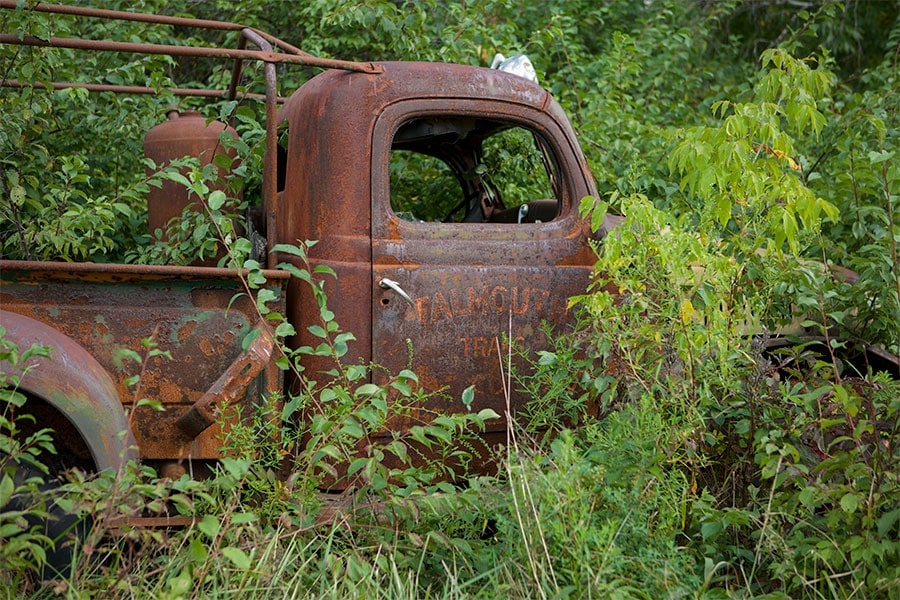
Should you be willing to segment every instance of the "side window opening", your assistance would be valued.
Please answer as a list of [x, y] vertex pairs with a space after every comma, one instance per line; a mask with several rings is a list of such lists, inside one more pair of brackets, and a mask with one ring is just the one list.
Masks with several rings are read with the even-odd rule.
[[463, 204], [463, 190], [452, 169], [442, 159], [410, 150], [392, 150], [390, 165], [391, 199], [392, 208], [399, 217], [411, 221], [452, 221], [456, 207]]
[[420, 118], [404, 123], [394, 136], [390, 165], [390, 185], [391, 207], [400, 218], [411, 221], [455, 223], [468, 222], [529, 223], [553, 221], [557, 216], [561, 206], [556, 164], [548, 146], [538, 134], [515, 123], [467, 117], [448, 116]]

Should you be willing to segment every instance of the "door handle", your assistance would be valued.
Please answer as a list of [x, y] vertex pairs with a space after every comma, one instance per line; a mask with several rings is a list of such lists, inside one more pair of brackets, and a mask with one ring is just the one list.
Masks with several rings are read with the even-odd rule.
[[397, 282], [387, 278], [379, 278], [378, 285], [383, 289], [390, 289], [399, 295], [409, 303], [409, 304], [414, 306], [414, 303], [410, 296], [403, 290]]

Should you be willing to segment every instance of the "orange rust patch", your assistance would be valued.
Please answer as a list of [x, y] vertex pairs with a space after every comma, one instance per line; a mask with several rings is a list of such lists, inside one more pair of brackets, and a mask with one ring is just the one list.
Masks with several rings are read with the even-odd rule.
[[199, 348], [204, 355], [208, 357], [215, 355], [215, 350], [212, 345], [208, 337], [200, 340], [199, 345], [198, 343]]
[[184, 399], [181, 387], [179, 385], [169, 382], [164, 381], [160, 383], [159, 390], [159, 400], [165, 404], [172, 404], [181, 403]]
[[191, 336], [197, 325], [196, 321], [187, 321], [183, 326], [178, 329], [178, 338], [182, 343]]

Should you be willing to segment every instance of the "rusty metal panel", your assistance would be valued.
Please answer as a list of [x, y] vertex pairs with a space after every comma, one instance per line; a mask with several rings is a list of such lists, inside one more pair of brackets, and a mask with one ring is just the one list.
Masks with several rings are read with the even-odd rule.
[[[511, 327], [511, 338], [533, 350], [543, 346], [542, 321], [561, 324], [567, 319], [567, 297], [585, 291], [595, 257], [587, 243], [591, 231], [577, 215], [576, 205], [583, 196], [597, 194], [586, 163], [567, 118], [545, 90], [520, 77], [476, 67], [415, 63], [382, 63], [383, 75], [340, 72], [323, 73], [306, 84], [282, 107], [281, 118], [290, 122], [287, 177], [279, 239], [320, 240], [310, 253], [314, 264], [321, 262], [334, 266], [340, 278], [328, 288], [339, 324], [357, 334], [350, 356], [388, 367], [393, 373], [410, 366], [428, 390], [444, 392], [422, 410], [423, 419], [434, 413], [461, 411], [460, 394], [469, 385], [476, 386], [476, 408], [491, 407], [501, 416], [506, 410], [498, 345]], [[399, 219], [390, 208], [388, 171], [393, 135], [405, 118], [425, 114], [465, 114], [526, 125], [551, 143], [561, 176], [562, 212], [552, 223], [526, 225], [489, 223], [455, 224], [417, 224]], [[291, 318], [302, 332], [316, 314], [308, 309], [311, 298], [298, 288], [288, 301]], [[395, 280], [413, 299], [411, 305], [392, 290], [379, 288], [381, 278]], [[502, 442], [506, 425], [502, 420], [492, 423], [486, 439]], [[520, 407], [527, 400], [513, 390], [512, 409]], [[410, 424], [398, 421], [392, 425], [400, 431]]]
[[[39, 320], [76, 341], [109, 372], [121, 402], [129, 408], [142, 397], [158, 401], [167, 409], [161, 413], [145, 406], [133, 410], [133, 431], [143, 458], [218, 458], [221, 432], [214, 425], [192, 440], [187, 440], [175, 422], [210, 391], [231, 365], [242, 357], [242, 340], [260, 320], [254, 305], [233, 271], [214, 268], [2, 261], [0, 265], [0, 303], [5, 309]], [[270, 364], [259, 369], [260, 374], [239, 397], [240, 403], [253, 407], [262, 395], [281, 390], [280, 372]], [[269, 289], [276, 293], [275, 310], [283, 311], [285, 272], [266, 271]], [[142, 365], [123, 359], [120, 350], [124, 348], [146, 357], [145, 339], [172, 357], [148, 357]], [[130, 388], [125, 381], [140, 374], [139, 384]]]
[[[338, 280], [325, 286], [338, 322], [357, 336], [357, 342], [351, 345], [350, 355], [365, 362], [372, 358], [372, 305], [383, 297], [373, 295], [375, 283], [372, 272], [372, 218], [380, 218], [383, 228], [390, 207], [369, 204], [369, 198], [382, 192], [387, 171], [392, 130], [381, 137], [375, 137], [374, 125], [386, 110], [397, 103], [424, 99], [447, 99], [450, 104], [467, 101], [487, 115], [499, 110], [518, 111], [518, 118], [525, 119], [524, 108], [532, 114], [544, 114], [561, 134], [563, 171], [575, 173], [568, 193], [572, 203], [595, 191], [587, 166], [564, 114], [546, 91], [522, 78], [494, 70], [458, 65], [436, 65], [425, 63], [378, 63], [384, 73], [372, 74], [331, 71], [319, 75], [299, 89], [283, 106], [278, 120], [289, 122], [288, 166], [277, 237], [281, 241], [318, 240], [309, 253], [313, 264], [329, 264], [338, 272]], [[308, 344], [315, 342], [304, 330], [317, 316], [311, 296], [301, 282], [290, 283], [288, 313], [300, 333], [299, 343]], [[428, 257], [431, 262], [470, 264], [471, 255], [453, 253], [467, 250], [465, 244]], [[594, 257], [584, 244], [574, 250], [552, 260], [566, 264], [590, 264]], [[527, 241], [534, 233], [518, 234], [526, 245], [516, 250], [515, 259], [505, 264], [526, 266], [536, 247]], [[556, 236], [569, 236], [579, 225], [571, 219], [556, 227]], [[411, 262], [401, 256], [379, 255], [375, 262]], [[334, 366], [311, 361], [312, 372]], [[379, 230], [375, 237], [388, 240], [394, 233]], [[373, 140], [385, 147], [373, 154]], [[280, 260], [296, 260], [288, 255], [281, 255]], [[577, 233], [584, 241], [586, 227]], [[449, 230], [448, 236], [467, 235]]]
[[248, 386], [273, 360], [276, 350], [275, 340], [264, 321], [260, 320], [256, 327], [255, 338], [237, 358], [219, 377], [210, 389], [190, 407], [188, 411], [176, 423], [189, 439], [195, 438], [208, 428], [214, 425], [220, 416], [219, 411], [222, 405], [233, 405], [245, 394]]
[[[463, 390], [470, 385], [475, 387], [474, 409], [491, 408], [502, 416], [507, 409], [503, 380], [507, 373], [508, 339], [512, 339], [516, 347], [533, 352], [548, 346], [542, 327], [543, 321], [559, 326], [567, 320], [567, 298], [585, 289], [589, 275], [588, 270], [572, 268], [543, 269], [512, 264], [473, 268], [464, 264], [431, 266], [421, 265], [415, 268], [375, 265], [376, 278], [386, 276], [397, 281], [413, 298], [413, 305], [403, 301], [389, 290], [379, 292], [373, 307], [373, 360], [395, 371], [410, 367], [429, 390], [446, 390], [422, 408], [427, 412], [443, 413], [460, 412], [465, 409], [460, 400]], [[519, 409], [527, 399], [513, 388], [510, 400], [512, 411]], [[502, 431], [506, 426], [501, 420], [489, 426], [489, 431]], [[525, 365], [516, 357], [514, 364], [520, 370]]]

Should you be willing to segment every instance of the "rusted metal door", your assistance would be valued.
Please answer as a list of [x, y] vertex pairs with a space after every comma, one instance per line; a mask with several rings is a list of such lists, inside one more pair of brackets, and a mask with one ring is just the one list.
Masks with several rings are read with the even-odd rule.
[[[507, 339], [514, 340], [515, 346], [531, 352], [546, 345], [542, 323], [560, 324], [566, 320], [568, 298], [585, 290], [594, 256], [587, 245], [588, 233], [577, 213], [577, 200], [593, 191], [569, 127], [551, 112], [516, 104], [456, 99], [432, 99], [401, 102], [386, 109], [376, 124], [373, 141], [372, 278], [372, 360], [393, 372], [410, 367], [428, 390], [443, 390], [423, 407], [422, 415], [464, 411], [461, 396], [466, 387], [475, 386], [474, 410], [490, 406], [500, 415], [506, 414]], [[501, 419], [489, 424], [489, 438], [505, 441], [505, 421]], [[526, 400], [513, 383], [511, 406], [514, 413]], [[544, 185], [546, 195], [532, 198]]]

